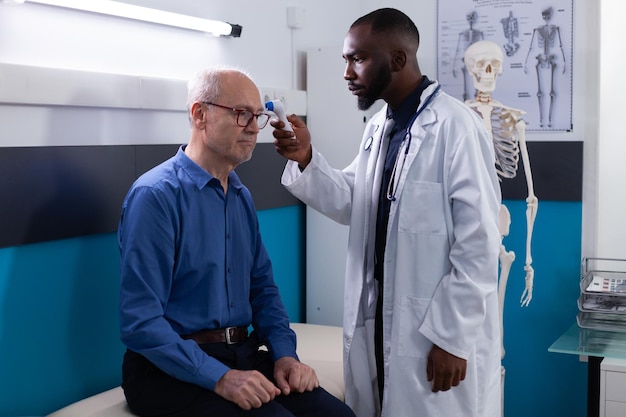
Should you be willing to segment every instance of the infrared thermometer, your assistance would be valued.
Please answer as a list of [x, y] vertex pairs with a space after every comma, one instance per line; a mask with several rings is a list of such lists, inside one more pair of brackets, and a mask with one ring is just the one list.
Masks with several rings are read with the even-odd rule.
[[286, 116], [283, 104], [280, 100], [272, 100], [265, 103], [266, 110], [273, 112], [285, 125], [283, 128], [283, 130], [294, 132]]

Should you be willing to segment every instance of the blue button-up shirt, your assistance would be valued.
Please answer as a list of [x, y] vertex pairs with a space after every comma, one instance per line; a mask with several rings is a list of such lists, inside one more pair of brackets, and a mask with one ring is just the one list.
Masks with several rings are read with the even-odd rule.
[[229, 173], [229, 193], [225, 194], [220, 182], [191, 160], [181, 147], [175, 156], [144, 174], [134, 183], [124, 200], [118, 234], [121, 257], [120, 322], [122, 340], [128, 348], [143, 355], [166, 373], [178, 379], [211, 389], [229, 368], [203, 352], [195, 342], [180, 337], [200, 330], [253, 325], [262, 343], [266, 343], [275, 360], [284, 356], [296, 357], [295, 334], [290, 330], [288, 317], [274, 281], [271, 263], [261, 239], [256, 211], [249, 191], [240, 181], [235, 172]]

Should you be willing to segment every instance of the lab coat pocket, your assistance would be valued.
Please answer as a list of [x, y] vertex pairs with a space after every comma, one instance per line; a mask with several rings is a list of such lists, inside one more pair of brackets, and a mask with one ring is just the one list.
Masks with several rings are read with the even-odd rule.
[[441, 183], [410, 180], [408, 179], [402, 192], [402, 200], [399, 207], [399, 230], [412, 233], [436, 235], [446, 235], [446, 225], [444, 211], [445, 200], [443, 194], [443, 187]]
[[423, 321], [426, 311], [430, 303], [430, 299], [417, 298], [411, 297], [403, 297], [401, 301], [400, 312], [398, 355], [401, 356], [417, 358], [423, 358], [427, 356], [432, 345], [430, 341], [420, 333], [418, 329]]

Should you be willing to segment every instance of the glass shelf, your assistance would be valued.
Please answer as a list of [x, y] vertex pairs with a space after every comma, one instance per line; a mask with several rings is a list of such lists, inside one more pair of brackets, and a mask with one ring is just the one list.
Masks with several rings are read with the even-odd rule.
[[621, 359], [626, 359], [626, 333], [591, 329], [580, 328], [577, 324], [574, 324], [557, 340], [548, 348], [549, 352], [602, 357]]

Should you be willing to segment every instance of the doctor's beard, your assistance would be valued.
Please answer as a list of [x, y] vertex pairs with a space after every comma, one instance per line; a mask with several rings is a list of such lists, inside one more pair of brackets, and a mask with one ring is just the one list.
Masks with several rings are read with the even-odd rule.
[[366, 89], [364, 94], [358, 97], [358, 101], [357, 105], [359, 110], [367, 110], [379, 99], [380, 99], [383, 92], [388, 86], [391, 81], [391, 69], [386, 65], [381, 65], [377, 73], [373, 75], [373, 83]]

